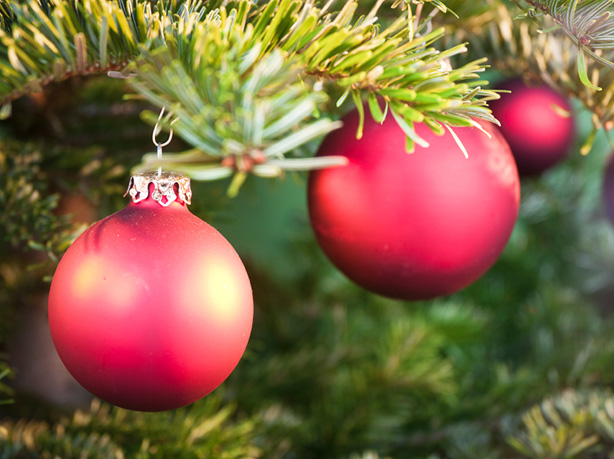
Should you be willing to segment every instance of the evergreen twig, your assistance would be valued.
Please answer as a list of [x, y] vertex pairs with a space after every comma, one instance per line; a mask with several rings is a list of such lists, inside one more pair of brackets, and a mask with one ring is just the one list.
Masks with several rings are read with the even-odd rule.
[[[129, 81], [146, 98], [160, 107], [166, 106], [178, 115], [177, 134], [204, 154], [190, 167], [186, 167], [187, 158], [194, 159], [194, 155], [169, 158], [197, 178], [218, 178], [235, 173], [234, 191], [250, 171], [265, 176], [277, 176], [285, 169], [322, 167], [343, 163], [338, 159], [285, 160], [286, 154], [334, 129], [339, 124], [318, 116], [318, 110], [334, 111], [326, 103], [331, 92], [341, 91], [340, 104], [349, 94], [358, 106], [368, 96], [371, 115], [379, 119], [384, 116], [375, 100], [382, 98], [408, 136], [408, 151], [417, 143], [426, 144], [414, 133], [413, 124], [422, 121], [441, 135], [445, 126], [479, 126], [474, 117], [497, 123], [486, 106], [488, 100], [499, 96], [482, 88], [485, 82], [478, 79], [478, 73], [485, 69], [484, 60], [478, 60], [457, 69], [451, 69], [448, 58], [467, 51], [463, 44], [439, 52], [432, 44], [443, 36], [443, 28], [429, 30], [430, 17], [408, 30], [412, 12], [410, 3], [382, 32], [375, 16], [379, 4], [366, 16], [354, 18], [358, 3], [349, 0], [335, 13], [306, 0], [275, 0], [258, 7], [246, 0], [222, 5], [194, 1], [176, 2], [158, 1], [154, 8], [149, 2], [133, 0], [116, 1], [98, 0], [70, 3], [52, 0], [42, 3], [5, 0], [4, 29], [0, 31], [0, 70], [6, 76], [0, 84], [0, 99], [7, 101], [40, 88], [47, 83], [78, 75], [113, 70], [135, 75]], [[446, 9], [442, 2], [432, 2], [438, 11]]]
[[[461, 26], [451, 26], [453, 42], [470, 42], [470, 54], [481, 56], [487, 56], [494, 67], [504, 74], [521, 75], [528, 81], [545, 83], [571, 98], [577, 98], [592, 113], [593, 133], [589, 135], [581, 149], [581, 153], [586, 154], [590, 151], [597, 131], [603, 129], [609, 134], [614, 127], [614, 83], [612, 68], [592, 60], [586, 62], [591, 85], [601, 87], [602, 91], [596, 91], [585, 85], [578, 70], [578, 49], [566, 37], [560, 28], [547, 33], [540, 33], [540, 24], [534, 21], [519, 21], [513, 19], [522, 11], [504, 4], [498, 0], [488, 0], [490, 8], [467, 19]], [[550, 25], [546, 19], [542, 17], [542, 24]]]
[[609, 392], [597, 390], [579, 392], [568, 390], [557, 396], [550, 397], [530, 409], [522, 416], [522, 428], [508, 439], [509, 444], [525, 456], [535, 458], [568, 457], [582, 457], [591, 451], [611, 452], [614, 428], [614, 419], [612, 411], [614, 407], [614, 400]]
[[[599, 91], [603, 89], [592, 82], [587, 71], [586, 60], [585, 56], [587, 55], [600, 64], [614, 69], [614, 63], [611, 58], [604, 57], [604, 53], [610, 53], [614, 46], [614, 0], [524, 0], [531, 8], [525, 8], [529, 17], [537, 18], [541, 15], [547, 15], [554, 21], [555, 25], [546, 31], [562, 30], [570, 38], [577, 48], [577, 72], [583, 84], [591, 89]], [[517, 5], [522, 6], [519, 0], [514, 0]]]
[[[129, 69], [136, 75], [131, 85], [142, 95], [159, 106], [168, 106], [179, 119], [174, 126], [176, 132], [204, 155], [194, 151], [167, 157], [165, 164], [201, 179], [216, 178], [236, 173], [235, 184], [241, 183], [246, 172], [267, 176], [279, 175], [283, 170], [306, 169], [341, 164], [341, 158], [284, 159], [283, 155], [335, 128], [337, 124], [325, 119], [313, 122], [312, 115], [317, 107], [326, 108], [329, 92], [341, 92], [338, 106], [350, 95], [361, 109], [364, 96], [368, 97], [371, 116], [382, 121], [388, 107], [382, 112], [377, 101], [383, 99], [408, 136], [408, 150], [412, 150], [415, 143], [426, 144], [415, 134], [413, 123], [423, 122], [442, 135], [444, 126], [479, 126], [473, 118], [479, 118], [496, 123], [486, 105], [487, 100], [498, 97], [495, 93], [481, 89], [477, 74], [484, 70], [484, 60], [475, 61], [455, 70], [446, 65], [449, 57], [467, 51], [463, 44], [441, 52], [430, 46], [443, 35], [443, 29], [438, 29], [421, 36], [409, 36], [406, 27], [409, 9], [381, 33], [373, 15], [352, 19], [357, 2], [349, 2], [336, 14], [326, 13], [309, 3], [296, 0], [283, 0], [270, 3], [255, 16], [251, 15], [249, 2], [241, 1], [233, 9], [219, 8], [219, 14], [211, 15], [187, 34], [178, 34], [173, 30], [188, 30], [189, 18], [182, 18], [166, 36], [165, 46], [149, 53]], [[157, 165], [152, 155], [146, 155], [144, 168]]]
[[[261, 453], [254, 443], [254, 423], [251, 419], [241, 420], [231, 419], [235, 407], [222, 404], [219, 396], [210, 396], [190, 407], [162, 413], [150, 413], [132, 412], [107, 405], [94, 398], [89, 410], [76, 410], [72, 416], [53, 423], [33, 420], [15, 422], [7, 420], [0, 421], [0, 448], [6, 457], [74, 457], [77, 451], [87, 451], [88, 457], [126, 458], [131, 457], [180, 457], [185, 458], [216, 457], [232, 459], [261, 457]], [[140, 432], [147, 432], [145, 437], [139, 438]]]

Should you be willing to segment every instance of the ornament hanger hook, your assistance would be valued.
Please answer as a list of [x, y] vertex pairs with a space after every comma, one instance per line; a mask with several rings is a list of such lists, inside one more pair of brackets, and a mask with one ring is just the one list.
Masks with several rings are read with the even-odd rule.
[[[173, 137], [173, 130], [174, 129], [170, 128], [169, 136], [165, 142], [159, 143], [157, 140], [157, 136], [161, 130], [160, 122], [165, 112], [165, 107], [162, 108], [156, 123], [152, 135], [152, 143], [156, 146], [157, 150], [157, 158], [159, 162], [162, 158], [162, 151], [163, 147], [169, 145]], [[161, 175], [162, 167], [161, 164], [158, 169], [158, 175]], [[179, 118], [175, 118], [170, 124], [172, 126]]]

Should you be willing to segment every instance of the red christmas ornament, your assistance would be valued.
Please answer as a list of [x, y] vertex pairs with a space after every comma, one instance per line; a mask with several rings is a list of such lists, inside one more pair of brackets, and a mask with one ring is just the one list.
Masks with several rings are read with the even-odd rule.
[[506, 245], [516, 220], [520, 196], [518, 174], [508, 145], [494, 127], [485, 122], [483, 127], [492, 135], [491, 139], [477, 128], [454, 128], [470, 156], [466, 159], [450, 133], [438, 137], [424, 124], [415, 124], [416, 133], [431, 144], [429, 148], [416, 147], [414, 154], [406, 154], [406, 136], [390, 115], [381, 126], [369, 117], [365, 121], [363, 138], [357, 141], [358, 112], [354, 110], [344, 117], [344, 127], [326, 136], [317, 155], [342, 155], [348, 158], [349, 165], [315, 171], [310, 174], [308, 186], [309, 215], [318, 242], [333, 264], [352, 280], [367, 289], [387, 297], [409, 300], [423, 300], [453, 293], [465, 287], [483, 275], [496, 260]]
[[566, 111], [571, 112], [572, 108], [568, 100], [546, 85], [529, 87], [520, 79], [512, 79], [498, 85], [498, 89], [512, 90], [511, 94], [502, 94], [501, 99], [488, 102], [493, 114], [501, 123], [500, 130], [509, 144], [517, 164], [518, 169], [521, 176], [527, 176], [539, 174], [559, 162], [569, 154], [575, 138], [575, 122], [573, 116], [566, 117], [557, 112], [552, 106], [559, 107]]
[[165, 173], [132, 177], [130, 192], [133, 199], [124, 209], [98, 222], [81, 235], [66, 252], [54, 274], [49, 297], [49, 319], [52, 337], [60, 358], [77, 381], [97, 397], [124, 408], [142, 411], [168, 410], [189, 404], [206, 395], [223, 382], [236, 366], [246, 347], [251, 330], [253, 315], [253, 303], [250, 283], [243, 264], [231, 245], [212, 227], [192, 214], [187, 208], [191, 195], [188, 178]]

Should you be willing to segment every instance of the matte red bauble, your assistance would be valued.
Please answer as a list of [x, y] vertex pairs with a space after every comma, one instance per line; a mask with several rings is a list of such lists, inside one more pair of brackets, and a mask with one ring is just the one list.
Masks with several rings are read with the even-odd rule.
[[483, 275], [497, 259], [508, 241], [517, 217], [520, 194], [518, 174], [508, 145], [494, 127], [484, 123], [484, 128], [491, 134], [492, 139], [476, 128], [455, 128], [456, 133], [466, 148], [469, 158], [465, 157], [451, 135], [437, 136], [423, 124], [415, 124], [416, 132], [431, 144], [429, 148], [416, 147], [414, 154], [406, 154], [406, 136], [390, 115], [381, 126], [367, 115], [362, 140], [355, 139], [359, 116], [355, 110], [344, 117], [342, 128], [329, 134], [322, 143], [318, 155], [342, 155], [349, 159], [348, 165], [311, 172], [308, 184], [309, 216], [318, 242], [333, 264], [353, 281], [371, 291], [387, 297], [409, 300], [423, 300], [453, 293], [465, 287]]
[[253, 315], [252, 291], [245, 268], [232, 246], [212, 227], [192, 214], [186, 207], [190, 197], [189, 180], [182, 176], [150, 174], [132, 177], [130, 193], [133, 199], [124, 209], [96, 223], [75, 241], [61, 260], [53, 278], [49, 299], [49, 319], [52, 337], [60, 358], [76, 380], [95, 396], [120, 407], [142, 411], [158, 411], [172, 409], [189, 404], [211, 392], [227, 378], [239, 361], [246, 347], [251, 330]]
[[497, 85], [498, 89], [510, 90], [512, 94], [502, 94], [501, 99], [489, 102], [493, 114], [501, 123], [500, 130], [510, 146], [518, 167], [521, 176], [529, 176], [539, 174], [565, 158], [569, 153], [573, 145], [575, 137], [575, 122], [573, 116], [566, 117], [556, 111], [552, 106], [557, 106], [571, 113], [572, 108], [568, 100], [546, 85], [531, 87], [527, 86], [521, 79], [512, 79]]

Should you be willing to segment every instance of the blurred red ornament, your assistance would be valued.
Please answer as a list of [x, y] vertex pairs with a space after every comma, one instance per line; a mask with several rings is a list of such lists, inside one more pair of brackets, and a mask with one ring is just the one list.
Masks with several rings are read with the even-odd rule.
[[470, 157], [466, 158], [450, 133], [438, 137], [424, 124], [415, 124], [416, 133], [431, 144], [429, 148], [416, 147], [414, 154], [406, 154], [406, 136], [390, 115], [381, 126], [367, 114], [362, 139], [356, 140], [358, 113], [355, 109], [343, 118], [344, 126], [326, 136], [317, 155], [342, 155], [349, 159], [349, 165], [315, 171], [310, 174], [308, 186], [309, 216], [318, 242], [335, 266], [352, 280], [366, 289], [387, 297], [409, 300], [423, 300], [453, 293], [472, 283], [485, 273], [497, 259], [508, 241], [517, 217], [520, 195], [518, 174], [509, 147], [494, 125], [483, 123], [491, 138], [476, 128], [454, 128], [455, 132], [466, 148]]
[[253, 303], [250, 281], [241, 260], [230, 244], [212, 227], [192, 214], [186, 207], [190, 197], [188, 178], [166, 174], [152, 176], [134, 176], [131, 182], [132, 201], [122, 210], [98, 222], [81, 235], [66, 252], [54, 274], [49, 297], [49, 322], [54, 343], [62, 361], [78, 382], [97, 397], [124, 408], [142, 411], [158, 411], [172, 409], [192, 403], [209, 393], [224, 381], [236, 366], [246, 347], [251, 330], [253, 315]]
[[501, 123], [500, 130], [509, 144], [517, 164], [520, 176], [527, 176], [539, 174], [565, 158], [569, 153], [573, 145], [575, 137], [575, 122], [572, 116], [564, 116], [556, 107], [571, 113], [572, 108], [568, 100], [546, 85], [529, 87], [520, 78], [508, 80], [496, 86], [500, 89], [511, 90], [511, 94], [502, 94], [501, 99], [489, 102], [489, 106], [492, 110], [493, 114]]

